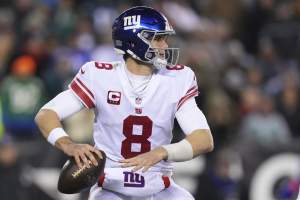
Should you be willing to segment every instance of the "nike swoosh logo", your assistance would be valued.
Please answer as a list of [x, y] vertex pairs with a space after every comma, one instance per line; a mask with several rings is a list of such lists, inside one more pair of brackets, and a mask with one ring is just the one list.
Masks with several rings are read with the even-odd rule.
[[81, 68], [80, 70], [81, 74], [84, 74], [86, 72]]

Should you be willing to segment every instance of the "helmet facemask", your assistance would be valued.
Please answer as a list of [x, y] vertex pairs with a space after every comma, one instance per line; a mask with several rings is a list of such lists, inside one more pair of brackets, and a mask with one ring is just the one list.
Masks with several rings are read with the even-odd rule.
[[162, 48], [152, 47], [153, 41], [156, 40], [163, 38], [163, 40], [167, 40], [168, 37], [175, 34], [175, 32], [173, 31], [158, 31], [142, 30], [138, 35], [139, 38], [148, 45], [148, 48], [144, 56], [144, 60], [140, 61], [145, 62], [153, 65], [156, 69], [160, 69], [167, 66], [172, 66], [177, 64], [179, 56], [179, 48]]

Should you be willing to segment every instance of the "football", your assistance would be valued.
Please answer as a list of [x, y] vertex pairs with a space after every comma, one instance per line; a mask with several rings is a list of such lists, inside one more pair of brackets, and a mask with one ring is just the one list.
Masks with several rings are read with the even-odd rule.
[[70, 194], [79, 193], [80, 191], [92, 186], [93, 185], [98, 181], [99, 176], [103, 173], [106, 159], [106, 156], [104, 152], [100, 150], [100, 151], [102, 155], [103, 159], [100, 159], [96, 153], [93, 153], [98, 163], [98, 166], [96, 166], [91, 163], [89, 168], [85, 167], [84, 165], [81, 169], [77, 166], [74, 158], [70, 157], [64, 165], [60, 173], [59, 179], [58, 182], [58, 189], [61, 193]]

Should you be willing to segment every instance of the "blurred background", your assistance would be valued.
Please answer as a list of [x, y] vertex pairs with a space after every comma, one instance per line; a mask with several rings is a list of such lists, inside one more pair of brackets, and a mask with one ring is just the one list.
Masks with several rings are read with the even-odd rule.
[[[207, 117], [215, 140], [215, 148], [213, 152], [193, 160], [175, 165], [175, 178], [178, 183], [187, 189], [194, 195], [196, 200], [286, 200], [296, 199], [300, 180], [300, 102], [299, 98], [300, 42], [300, 0], [151, 0], [147, 1], [95, 0], [0, 0], [0, 7], [0, 135], [0, 200], [86, 200], [88, 195], [87, 191], [74, 195], [63, 195], [57, 192], [56, 186], [59, 171], [67, 158], [43, 139], [33, 121], [35, 114], [43, 104], [65, 89], [82, 64], [90, 60], [109, 61], [122, 59], [114, 54], [111, 38], [111, 30], [112, 20], [127, 8], [137, 5], [145, 5], [153, 7], [165, 14], [177, 32], [177, 44], [181, 49], [180, 63], [191, 67], [196, 72], [200, 93], [196, 101]], [[65, 128], [75, 141], [91, 143], [93, 113], [87, 110], [83, 111], [64, 121]], [[177, 141], [184, 136], [176, 123], [173, 141]]]

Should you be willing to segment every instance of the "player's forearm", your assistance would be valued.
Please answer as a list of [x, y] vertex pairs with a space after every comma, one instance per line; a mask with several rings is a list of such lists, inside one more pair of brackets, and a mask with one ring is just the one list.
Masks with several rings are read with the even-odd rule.
[[167, 145], [166, 145], [161, 146], [166, 150], [167, 154], [167, 160], [172, 161], [178, 162], [185, 161], [189, 160], [203, 153], [205, 153], [213, 150], [213, 140], [210, 131], [205, 129], [197, 129], [190, 134], [184, 139], [179, 142]]
[[195, 157], [203, 153], [206, 153], [211, 151], [214, 149], [214, 145], [213, 138], [210, 131], [208, 130], [203, 129], [199, 129], [194, 131], [185, 138], [191, 145], [193, 150], [193, 157]]
[[72, 141], [65, 132], [62, 127], [61, 121], [67, 117], [81, 110], [83, 107], [82, 103], [75, 97], [71, 90], [67, 90], [62, 92], [42, 107], [42, 108], [35, 117], [35, 121], [41, 131], [43, 135], [49, 142], [57, 147], [62, 150], [64, 149], [63, 147], [73, 142]]
[[46, 139], [48, 138], [49, 134], [53, 129], [57, 128], [62, 127], [62, 125], [57, 115], [54, 111], [47, 109], [41, 109], [37, 114], [35, 118], [35, 122], [39, 128], [43, 135]]
[[[37, 114], [35, 118], [35, 121], [40, 130], [45, 138], [48, 139], [51, 132], [52, 131], [57, 128], [62, 128], [62, 125], [59, 119], [59, 118], [55, 112], [49, 109], [41, 109]], [[72, 140], [68, 137], [61, 137], [55, 141], [55, 146], [60, 149], [64, 151], [64, 147], [67, 143], [68, 144], [72, 143]]]

